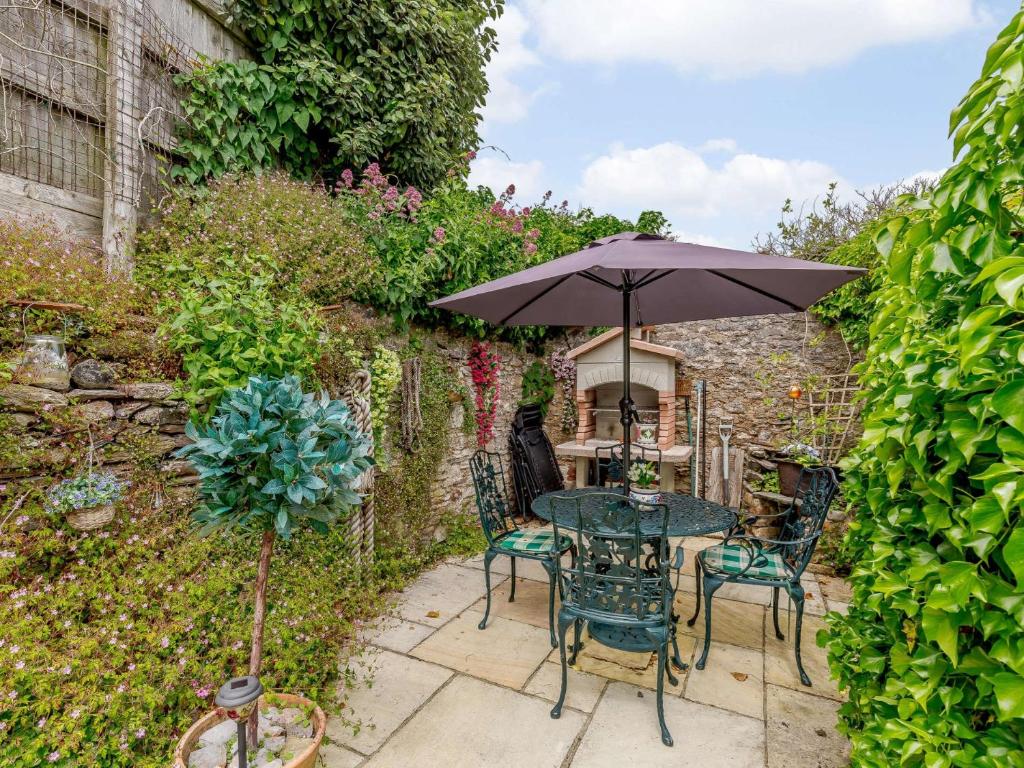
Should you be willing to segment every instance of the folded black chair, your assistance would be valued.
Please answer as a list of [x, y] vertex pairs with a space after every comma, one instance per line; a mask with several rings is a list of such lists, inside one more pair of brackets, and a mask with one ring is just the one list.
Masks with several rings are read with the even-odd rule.
[[509, 437], [509, 448], [512, 462], [514, 491], [519, 512], [525, 517], [531, 514], [532, 502], [538, 495], [564, 489], [564, 480], [551, 443], [543, 429], [543, 417], [540, 407], [536, 405], [523, 405], [516, 411]]

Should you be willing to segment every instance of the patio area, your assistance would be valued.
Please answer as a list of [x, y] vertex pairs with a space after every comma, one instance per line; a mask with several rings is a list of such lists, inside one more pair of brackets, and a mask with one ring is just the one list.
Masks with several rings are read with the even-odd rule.
[[370, 685], [358, 685], [345, 695], [345, 715], [357, 728], [332, 717], [320, 756], [326, 768], [405, 766], [540, 766], [587, 768], [622, 765], [823, 768], [848, 764], [848, 743], [834, 728], [841, 695], [828, 675], [825, 652], [813, 640], [827, 610], [845, 611], [846, 585], [839, 580], [804, 574], [807, 602], [802, 650], [812, 689], [799, 684], [784, 606], [780, 621], [788, 640], [776, 641], [766, 609], [771, 590], [741, 585], [725, 585], [715, 597], [711, 652], [703, 672], [692, 667], [703, 637], [703, 615], [692, 630], [684, 623], [694, 607], [693, 565], [696, 552], [717, 541], [710, 538], [685, 539], [686, 559], [676, 601], [680, 651], [691, 668], [678, 673], [679, 685], [665, 687], [666, 721], [676, 741], [672, 748], [661, 745], [655, 709], [656, 664], [651, 655], [616, 651], [586, 640], [575, 667], [570, 669], [566, 704], [558, 721], [548, 714], [559, 693], [559, 654], [548, 641], [547, 576], [537, 561], [518, 561], [515, 603], [509, 603], [509, 560], [501, 557], [492, 565], [493, 603], [486, 630], [476, 628], [484, 613], [482, 556], [446, 563], [422, 575], [400, 595], [392, 616], [362, 632], [367, 653], [350, 661], [358, 680], [371, 679]]

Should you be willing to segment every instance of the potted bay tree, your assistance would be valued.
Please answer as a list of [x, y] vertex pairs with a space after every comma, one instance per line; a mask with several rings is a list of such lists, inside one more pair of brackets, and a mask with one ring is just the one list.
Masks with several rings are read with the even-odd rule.
[[[351, 508], [361, 503], [361, 497], [354, 489], [360, 475], [372, 465], [370, 436], [361, 433], [346, 404], [325, 394], [305, 394], [296, 375], [279, 378], [252, 377], [245, 387], [230, 390], [217, 407], [209, 425], [188, 424], [185, 432], [193, 442], [178, 452], [192, 462], [200, 477], [200, 502], [193, 514], [200, 536], [224, 530], [259, 537], [261, 543], [256, 577], [249, 675], [260, 674], [268, 582], [274, 541], [308, 529], [325, 534], [329, 525], [345, 517]], [[286, 765], [313, 765], [326, 722], [321, 709], [299, 697], [279, 694], [289, 704], [312, 713], [314, 744]], [[175, 757], [180, 765], [188, 765], [188, 751], [209, 747], [202, 735], [223, 721], [223, 715], [212, 713], [196, 723], [182, 739]], [[247, 744], [257, 750], [258, 709], [249, 718]]]

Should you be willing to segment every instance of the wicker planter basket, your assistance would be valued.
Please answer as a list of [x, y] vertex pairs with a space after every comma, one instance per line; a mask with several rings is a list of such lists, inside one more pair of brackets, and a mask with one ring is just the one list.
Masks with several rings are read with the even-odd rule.
[[77, 530], [86, 531], [96, 529], [105, 526], [114, 518], [115, 508], [113, 504], [104, 505], [71, 511], [65, 514], [69, 525]]
[[[322, 709], [306, 698], [296, 695], [276, 693], [272, 697], [286, 707], [291, 706], [303, 708], [313, 707], [311, 719], [314, 727], [313, 742], [301, 753], [285, 764], [282, 768], [314, 768], [316, 764], [320, 745], [325, 734], [327, 718]], [[174, 754], [174, 768], [188, 768], [188, 757], [193, 747], [203, 733], [227, 719], [218, 709], [203, 716], [189, 728], [179, 741]], [[267, 706], [266, 697], [261, 696], [259, 704], [261, 710]]]

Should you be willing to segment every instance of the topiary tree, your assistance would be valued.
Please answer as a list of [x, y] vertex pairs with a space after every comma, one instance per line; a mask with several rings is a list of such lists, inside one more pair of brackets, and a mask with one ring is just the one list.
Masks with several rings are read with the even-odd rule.
[[[230, 390], [207, 427], [190, 422], [185, 432], [193, 442], [177, 453], [191, 461], [199, 473], [201, 502], [193, 514], [201, 536], [220, 530], [262, 535], [256, 583], [249, 674], [258, 675], [261, 667], [267, 584], [275, 537], [289, 538], [294, 530], [304, 525], [322, 533], [362, 499], [353, 489], [359, 475], [372, 465], [370, 438], [360, 432], [346, 405], [325, 395], [304, 394], [297, 376], [278, 378], [252, 377], [245, 387]], [[256, 712], [249, 721], [249, 744], [256, 747]]]
[[853, 598], [848, 617], [830, 615], [829, 660], [850, 698], [840, 709], [842, 725], [852, 742], [852, 763], [862, 766], [1024, 766], [1024, 324], [1024, 251], [1020, 188], [1024, 163], [1022, 120], [1024, 113], [1024, 13], [1019, 12], [989, 50], [980, 77], [951, 115], [955, 162], [932, 191], [909, 201], [913, 212], [892, 219], [875, 237], [885, 261], [867, 357], [859, 372], [866, 396], [863, 439], [846, 466], [845, 494], [860, 507], [849, 538], [857, 564], [852, 574]]

